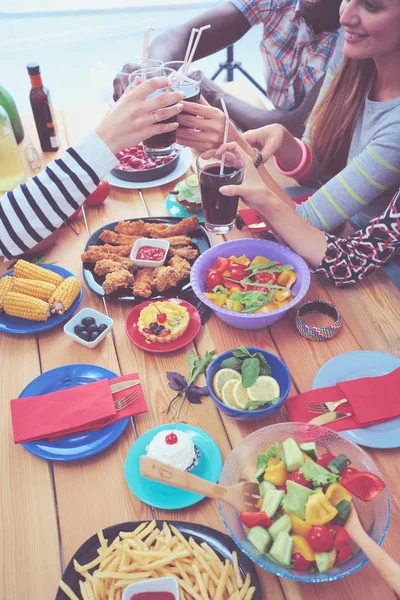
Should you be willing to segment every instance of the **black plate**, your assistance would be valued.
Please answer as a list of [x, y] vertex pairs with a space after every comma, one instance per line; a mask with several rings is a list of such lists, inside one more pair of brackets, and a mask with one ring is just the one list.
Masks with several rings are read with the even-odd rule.
[[177, 166], [180, 154], [179, 151], [172, 161], [166, 164], [160, 165], [150, 169], [140, 170], [134, 171], [136, 170], [129, 171], [115, 168], [111, 170], [112, 174], [119, 179], [127, 181], [138, 182], [143, 182], [154, 181], [166, 176], [173, 172]]
[[[243, 579], [250, 573], [251, 579], [251, 585], [257, 588], [252, 600], [261, 600], [261, 591], [259, 582], [254, 565], [250, 559], [239, 549], [229, 536], [221, 532], [206, 526], [177, 521], [167, 521], [167, 523], [175, 526], [183, 534], [188, 538], [192, 536], [197, 543], [207, 542], [209, 545], [219, 556], [223, 560], [227, 559], [232, 560], [232, 551], [237, 552], [240, 569]], [[79, 586], [79, 580], [85, 581], [74, 569], [73, 562], [75, 559], [80, 565], [85, 564], [93, 560], [98, 556], [97, 551], [99, 544], [97, 533], [91, 537], [79, 548], [70, 561], [61, 579], [80, 597]], [[136, 527], [140, 525], [141, 521], [123, 523], [109, 527], [103, 530], [105, 538], [110, 542], [122, 531], [133, 531]], [[67, 596], [62, 590], [58, 589], [55, 600], [68, 600]], [[164, 520], [158, 520], [157, 525], [161, 530], [163, 525]]]
[[[83, 263], [83, 269], [84, 279], [88, 287], [100, 296], [105, 296], [102, 286], [105, 277], [101, 276], [97, 276], [94, 272], [94, 263]], [[192, 240], [192, 244], [198, 248], [200, 255], [211, 247], [211, 241], [204, 227], [200, 224], [197, 230], [187, 234]], [[188, 278], [175, 287], [167, 290], [165, 292], [153, 295], [150, 299], [161, 299], [175, 297], [184, 298], [186, 294], [192, 290], [190, 283], [190, 279]], [[131, 289], [125, 288], [121, 288], [106, 297], [112, 299], [127, 300], [131, 301], [142, 302], [147, 299], [140, 297], [135, 297]], [[114, 230], [119, 221], [115, 221], [100, 228], [95, 232], [91, 236], [86, 244], [85, 251], [92, 245], [104, 245], [99, 237], [103, 230]], [[183, 220], [178, 217], [146, 217], [141, 219], [126, 219], [127, 223], [141, 220], [146, 222], [171, 225], [175, 224]]]

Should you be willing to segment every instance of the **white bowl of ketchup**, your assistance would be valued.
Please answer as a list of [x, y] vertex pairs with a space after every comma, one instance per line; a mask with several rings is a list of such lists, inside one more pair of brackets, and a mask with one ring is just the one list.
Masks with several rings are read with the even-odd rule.
[[122, 600], [179, 600], [179, 589], [177, 580], [172, 577], [165, 577], [163, 578], [149, 580], [131, 584], [124, 589]]
[[141, 238], [136, 240], [133, 246], [130, 257], [131, 259], [137, 267], [146, 267], [155, 268], [163, 265], [168, 253], [170, 244], [168, 240], [164, 239]]

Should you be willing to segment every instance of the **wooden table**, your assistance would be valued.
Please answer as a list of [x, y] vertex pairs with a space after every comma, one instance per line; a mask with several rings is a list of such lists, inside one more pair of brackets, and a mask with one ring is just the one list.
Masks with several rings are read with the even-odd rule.
[[[399, 292], [381, 270], [356, 286], [341, 290], [314, 275], [307, 298], [321, 298], [335, 302], [343, 317], [343, 326], [336, 338], [324, 343], [309, 342], [297, 333], [293, 324], [294, 313], [288, 314], [268, 329], [252, 332], [232, 329], [213, 316], [192, 343], [183, 349], [170, 354], [150, 355], [132, 345], [125, 333], [124, 323], [131, 304], [104, 301], [85, 287], [82, 307], [89, 306], [101, 311], [107, 310], [114, 320], [114, 336], [109, 335], [97, 348], [91, 350], [75, 343], [63, 333], [62, 327], [36, 336], [12, 336], [0, 334], [1, 373], [2, 377], [0, 415], [0, 497], [1, 517], [0, 598], [7, 600], [53, 600], [62, 570], [81, 543], [99, 529], [122, 521], [156, 518], [187, 520], [223, 529], [216, 503], [207, 499], [189, 509], [172, 512], [152, 509], [139, 501], [130, 491], [125, 481], [123, 467], [127, 451], [137, 437], [149, 429], [167, 421], [162, 411], [172, 397], [164, 372], [171, 370], [185, 373], [185, 355], [192, 347], [201, 355], [214, 348], [220, 353], [242, 344], [261, 347], [278, 354], [288, 365], [293, 379], [292, 394], [310, 389], [315, 373], [329, 359], [342, 353], [357, 350], [377, 350], [400, 355]], [[140, 372], [149, 412], [136, 418], [117, 442], [106, 451], [92, 458], [74, 463], [50, 463], [33, 456], [12, 441], [9, 400], [17, 396], [30, 381], [44, 371], [63, 365], [77, 363], [94, 363], [120, 373]], [[103, 206], [86, 210], [86, 224], [83, 216], [73, 222], [73, 227], [63, 226], [55, 245], [46, 254], [46, 261], [54, 261], [82, 277], [81, 254], [89, 234], [104, 224], [122, 219], [166, 214], [164, 200], [171, 186], [141, 191], [112, 188], [109, 198]], [[395, 595], [380, 578], [370, 564], [351, 577], [333, 583], [306, 585], [278, 578], [258, 568], [264, 598], [271, 600], [347, 600], [368, 597], [372, 600], [395, 600]], [[202, 404], [189, 409], [187, 421], [206, 430], [219, 444], [223, 457], [244, 437], [259, 427], [284, 419], [283, 413], [274, 419], [251, 424], [235, 421], [220, 414], [209, 397]], [[385, 476], [392, 498], [392, 520], [384, 548], [396, 559], [400, 529], [400, 498], [398, 491], [400, 476], [400, 450], [369, 451]], [[57, 112], [61, 141], [60, 153], [100, 120], [107, 106], [91, 106]], [[23, 119], [26, 132], [39, 149], [32, 117]], [[247, 232], [234, 230], [227, 238], [247, 237]], [[43, 165], [55, 156], [43, 155]], [[212, 242], [219, 243], [224, 239], [215, 237]]]

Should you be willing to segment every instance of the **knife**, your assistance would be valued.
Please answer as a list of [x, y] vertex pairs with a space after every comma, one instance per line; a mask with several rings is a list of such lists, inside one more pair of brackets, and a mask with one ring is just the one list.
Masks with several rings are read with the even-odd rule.
[[354, 416], [353, 413], [339, 413], [332, 411], [314, 418], [309, 421], [308, 424], [323, 425], [349, 417]]
[[113, 384], [110, 385], [110, 389], [113, 394], [117, 392], [122, 391], [140, 384], [140, 380], [127, 380], [129, 381], [124, 381]]

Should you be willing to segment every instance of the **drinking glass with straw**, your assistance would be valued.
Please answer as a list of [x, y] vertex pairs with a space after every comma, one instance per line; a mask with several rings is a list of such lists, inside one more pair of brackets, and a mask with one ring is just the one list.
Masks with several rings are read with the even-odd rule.
[[[234, 227], [238, 206], [239, 196], [230, 197], [224, 196], [219, 191], [222, 186], [229, 185], [237, 185], [243, 182], [244, 170], [244, 161], [230, 153], [224, 153], [220, 159], [216, 157], [217, 150], [209, 150], [200, 155], [196, 162], [199, 178], [201, 198], [206, 228], [210, 232], [218, 234], [224, 234], [228, 232]], [[225, 102], [220, 100], [225, 114], [225, 126], [223, 144], [227, 143], [230, 121]]]

